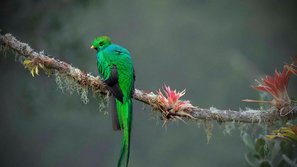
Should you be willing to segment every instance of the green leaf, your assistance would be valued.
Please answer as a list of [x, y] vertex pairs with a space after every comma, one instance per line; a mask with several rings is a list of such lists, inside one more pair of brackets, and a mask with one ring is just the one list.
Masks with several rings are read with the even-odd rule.
[[261, 158], [264, 158], [265, 156], [265, 140], [262, 138], [258, 138], [256, 141], [255, 148], [256, 150], [259, 154]]
[[243, 141], [250, 151], [254, 154], [256, 153], [256, 149], [255, 148], [254, 143], [250, 135], [246, 133], [244, 133], [242, 137]]
[[270, 163], [268, 162], [270, 161], [265, 160], [261, 162], [259, 166], [260, 167], [271, 167]]
[[283, 141], [281, 141], [280, 146], [281, 153], [286, 155], [291, 156], [293, 151], [293, 144], [289, 142]]
[[245, 154], [245, 158], [246, 162], [250, 165], [248, 166], [254, 166], [255, 167], [259, 166], [260, 162], [260, 160], [259, 160], [255, 157], [253, 153], [249, 152], [250, 153]]
[[286, 167], [287, 165], [285, 161], [286, 160], [281, 159], [283, 160], [280, 160], [276, 166], [279, 167]]
[[293, 167], [297, 167], [297, 164], [287, 156], [285, 155], [281, 156], [283, 157], [284, 161], [285, 162], [291, 166]]
[[272, 160], [272, 164], [274, 165], [279, 164], [279, 163], [282, 159], [280, 150], [281, 149], [280, 146], [280, 140], [275, 140], [274, 139], [273, 144], [271, 147], [271, 157], [270, 159]]

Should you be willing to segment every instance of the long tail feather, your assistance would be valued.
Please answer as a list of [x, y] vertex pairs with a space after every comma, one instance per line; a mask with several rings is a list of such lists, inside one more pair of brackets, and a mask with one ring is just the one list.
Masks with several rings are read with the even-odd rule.
[[132, 117], [132, 100], [130, 99], [123, 103], [117, 100], [116, 101], [118, 112], [121, 128], [124, 129], [123, 140], [122, 138], [121, 154], [118, 163], [117, 167], [127, 167], [129, 162], [130, 144], [131, 129]]

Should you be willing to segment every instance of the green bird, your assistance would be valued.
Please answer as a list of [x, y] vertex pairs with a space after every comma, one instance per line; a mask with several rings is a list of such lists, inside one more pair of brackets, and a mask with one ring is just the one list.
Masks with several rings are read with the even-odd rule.
[[134, 86], [135, 76], [134, 69], [130, 53], [127, 49], [116, 44], [112, 43], [110, 38], [106, 36], [102, 36], [94, 39], [91, 48], [96, 50], [97, 52], [96, 56], [97, 60], [97, 67], [100, 74], [101, 75], [113, 96], [111, 100], [112, 102], [112, 124], [115, 131], [123, 129], [124, 133], [121, 148], [121, 154], [118, 163], [118, 167], [127, 166], [129, 161], [130, 141], [131, 132], [132, 116], [132, 98], [134, 91]]

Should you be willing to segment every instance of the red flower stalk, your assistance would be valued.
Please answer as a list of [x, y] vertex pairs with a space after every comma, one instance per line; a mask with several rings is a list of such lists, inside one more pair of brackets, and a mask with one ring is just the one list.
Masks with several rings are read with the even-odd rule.
[[280, 111], [281, 115], [286, 115], [291, 111], [290, 107], [291, 101], [288, 94], [287, 90], [288, 86], [288, 80], [289, 82], [291, 72], [287, 68], [283, 68], [283, 72], [277, 72], [279, 71], [275, 70], [275, 74], [272, 76], [267, 76], [264, 78], [262, 78], [262, 82], [257, 82], [260, 84], [257, 86], [253, 86], [254, 89], [261, 91], [266, 92], [272, 95], [273, 99], [272, 101], [265, 101], [251, 100], [247, 99], [242, 101], [248, 102], [252, 102], [267, 103], [271, 104], [277, 108]]
[[185, 90], [179, 92], [175, 90], [171, 90], [171, 89], [168, 85], [167, 87], [164, 83], [164, 87], [163, 89], [164, 95], [161, 90], [157, 91], [158, 95], [158, 100], [161, 106], [162, 106], [167, 109], [171, 109], [174, 112], [176, 112], [183, 109], [188, 108], [193, 108], [192, 104], [188, 101], [181, 101], [180, 98], [185, 94]]

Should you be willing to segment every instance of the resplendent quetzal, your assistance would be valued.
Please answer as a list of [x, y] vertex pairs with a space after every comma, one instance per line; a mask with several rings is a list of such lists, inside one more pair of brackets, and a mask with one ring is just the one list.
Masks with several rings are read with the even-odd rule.
[[118, 45], [112, 43], [109, 37], [105, 36], [101, 36], [94, 39], [91, 48], [97, 51], [96, 58], [97, 56], [97, 67], [100, 74], [103, 78], [108, 87], [112, 94], [112, 124], [114, 130], [124, 130], [124, 131], [121, 149], [121, 154], [118, 163], [118, 167], [127, 166], [129, 161], [130, 139], [131, 132], [132, 114], [132, 98], [134, 91], [134, 84], [135, 78], [134, 69], [130, 53], [128, 50]]

